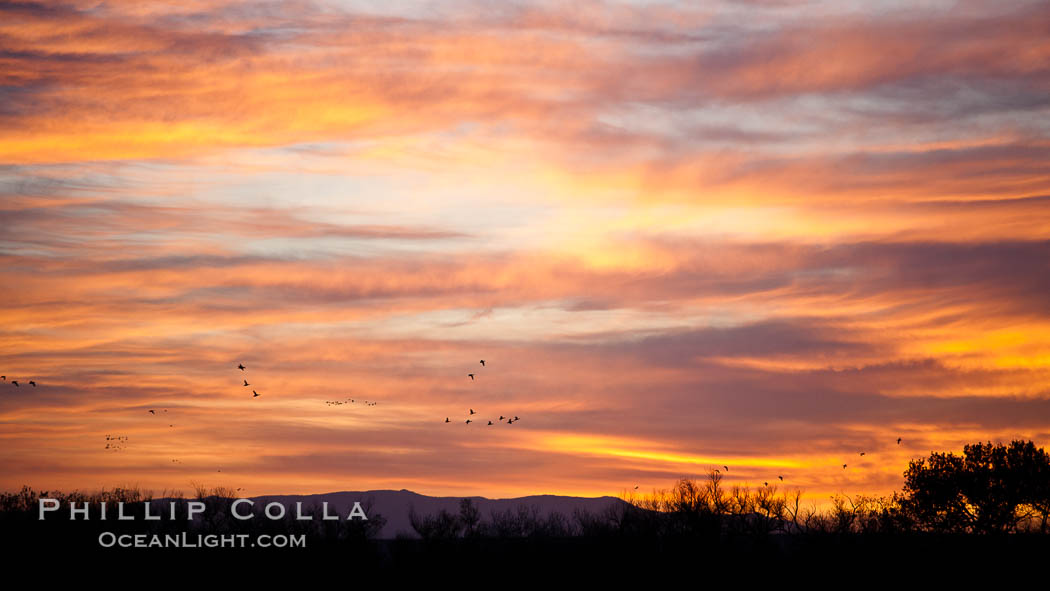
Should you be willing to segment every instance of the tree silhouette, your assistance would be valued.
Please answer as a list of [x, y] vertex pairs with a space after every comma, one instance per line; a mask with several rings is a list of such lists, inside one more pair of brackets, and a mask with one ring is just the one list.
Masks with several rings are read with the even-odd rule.
[[416, 512], [414, 507], [410, 506], [408, 514], [410, 525], [423, 540], [451, 540], [459, 537], [464, 526], [458, 516], [443, 509], [436, 515], [421, 515]]
[[460, 510], [459, 519], [464, 530], [464, 535], [469, 536], [473, 536], [477, 534], [478, 526], [480, 522], [480, 512], [474, 504], [472, 499], [468, 498], [463, 498], [460, 502]]
[[1050, 503], [1050, 456], [1032, 442], [1017, 440], [1006, 446], [1001, 444], [979, 443], [965, 446], [962, 457], [951, 453], [933, 453], [926, 459], [913, 460], [906, 471], [902, 509], [924, 529], [941, 532], [998, 533], [1018, 531], [1023, 525], [1046, 533]]

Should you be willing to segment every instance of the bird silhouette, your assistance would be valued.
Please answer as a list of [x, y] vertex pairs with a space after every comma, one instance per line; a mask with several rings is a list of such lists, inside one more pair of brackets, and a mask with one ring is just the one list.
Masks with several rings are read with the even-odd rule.
[[493, 425], [493, 423], [490, 419], [487, 424], [489, 425]]
[[514, 421], [518, 421], [520, 420], [518, 416], [514, 416]]
[[475, 378], [475, 375], [472, 373], [468, 374], [468, 376], [473, 382]]
[[36, 387], [36, 384], [37, 385], [35, 381], [30, 380], [29, 382], [28, 382], [31, 386]]
[[468, 424], [472, 422], [472, 420], [468, 419], [466, 420], [466, 424]]
[[843, 469], [846, 469], [847, 465], [848, 464], [843, 464]]
[[899, 436], [897, 439], [897, 443], [899, 446], [902, 440]]
[[16, 380], [12, 380], [12, 382], [11, 383], [17, 387], [20, 387], [19, 382]]
[[477, 414], [476, 413], [473, 409], [469, 409], [470, 416], [471, 415]]
[[765, 482], [762, 484], [766, 487], [768, 487], [769, 486], [768, 482]]
[[446, 419], [445, 423], [449, 423], [450, 421], [450, 420], [447, 416]]
[[729, 470], [728, 466], [724, 466], [725, 471], [728, 472]]
[[245, 366], [242, 365], [244, 364], [239, 364], [237, 368], [243, 371], [245, 370]]
[[485, 360], [481, 359], [483, 360], [480, 360], [480, 364], [483, 366], [485, 366]]
[[861, 453], [858, 455], [863, 456], [865, 455], [865, 452], [859, 452]]
[[244, 380], [244, 384], [242, 384], [246, 387], [250, 385], [246, 380]]
[[635, 486], [634, 489], [637, 490], [639, 489], [639, 486]]
[[784, 479], [782, 475], [778, 476], [779, 480], [783, 481]]
[[253, 389], [253, 397], [257, 397], [260, 395], [255, 391]]
[[151, 410], [147, 411], [151, 414], [154, 414], [155, 416], [155, 411], [151, 409]]

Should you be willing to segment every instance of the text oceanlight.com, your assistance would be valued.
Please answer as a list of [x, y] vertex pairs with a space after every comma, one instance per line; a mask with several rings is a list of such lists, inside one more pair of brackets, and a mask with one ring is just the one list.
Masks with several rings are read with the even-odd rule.
[[305, 535], [288, 535], [282, 534], [253, 536], [246, 534], [192, 534], [186, 533], [161, 535], [155, 534], [115, 534], [111, 532], [103, 532], [99, 537], [99, 543], [101, 547], [140, 548], [247, 548], [251, 547], [268, 548], [302, 548], [306, 546]]

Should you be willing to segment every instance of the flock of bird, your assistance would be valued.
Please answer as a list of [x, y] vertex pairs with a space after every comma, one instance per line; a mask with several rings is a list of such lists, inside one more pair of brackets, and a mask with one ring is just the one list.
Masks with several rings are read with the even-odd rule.
[[[506, 424], [510, 425], [520, 420], [518, 416], [512, 416], [514, 417], [500, 415], [497, 422], [502, 422], [506, 419]], [[470, 424], [477, 421], [469, 417], [479, 414], [471, 407], [470, 407], [468, 416], [464, 424]], [[476, 375], [473, 373], [468, 373], [467, 375], [472, 382], [476, 381]], [[478, 361], [482, 367], [486, 367], [486, 363], [484, 359]], [[487, 418], [487, 425], [489, 426], [494, 425], [493, 420]], [[446, 417], [444, 423], [452, 423], [450, 417]]]
[[[113, 436], [107, 435], [106, 438], [107, 443], [105, 449], [117, 451], [122, 451], [124, 448], [128, 439], [127, 436]], [[157, 416], [157, 409], [147, 409], [149, 415]], [[239, 363], [236, 368], [244, 372], [246, 368], [242, 363]], [[173, 459], [170, 461], [174, 464], [181, 464], [182, 460]], [[243, 381], [243, 387], [249, 387], [250, 383], [245, 379]], [[252, 390], [253, 398], [260, 395], [254, 390]], [[161, 409], [161, 413], [168, 413], [168, 409]], [[169, 428], [174, 428], [173, 424], [169, 422]], [[0, 376], [0, 378], [6, 379], [6, 376]], [[35, 382], [29, 382], [35, 386]], [[221, 470], [216, 471], [221, 473]]]
[[[128, 435], [106, 435], [106, 450], [117, 451], [123, 451], [128, 441]], [[347, 398], [343, 400], [325, 401], [326, 406], [334, 406], [349, 404], [356, 404], [356, 398]], [[518, 416], [508, 416], [500, 415], [496, 420], [501, 423], [505, 421], [509, 425], [520, 420]], [[473, 417], [478, 414], [474, 409], [470, 407], [468, 416], [464, 423], [468, 425], [476, 421]], [[379, 402], [363, 400], [362, 404], [366, 406], [376, 406]], [[468, 372], [467, 376], [472, 382], [476, 381], [477, 374]], [[242, 362], [235, 367], [243, 372], [247, 369]], [[19, 381], [11, 379], [10, 383], [16, 387], [21, 387]], [[33, 379], [26, 382], [32, 387], [37, 387], [37, 383]], [[7, 382], [7, 375], [0, 375], [0, 382]], [[247, 379], [243, 379], [243, 387], [251, 387]], [[491, 426], [495, 424], [492, 419], [487, 419], [487, 425]], [[482, 358], [479, 362], [482, 367], [486, 367], [486, 362]], [[148, 414], [156, 415], [156, 409], [149, 409]], [[253, 398], [260, 396], [256, 390], [252, 390]], [[898, 437], [895, 443], [899, 446], [902, 442], [902, 438]], [[785, 479], [783, 475], [776, 476], [782, 483]], [[445, 423], [452, 423], [451, 418], [446, 416]], [[842, 469], [848, 469], [848, 463], [842, 463]], [[177, 459], [171, 459], [172, 463], [183, 463]], [[723, 465], [723, 469], [728, 473], [729, 469], [728, 465]], [[861, 451], [858, 456], [864, 457], [867, 452]], [[762, 484], [768, 488], [770, 482], [766, 481]], [[162, 409], [162, 413], [167, 413], [168, 409]], [[719, 469], [715, 469], [714, 473], [721, 473]], [[635, 486], [635, 491], [640, 487]], [[173, 427], [173, 423], [168, 426]]]
[[[898, 437], [895, 443], [899, 446], [902, 442], [902, 438]], [[723, 465], [724, 472], [729, 472], [729, 468], [727, 465]], [[860, 457], [866, 456], [866, 452], [862, 451], [858, 453]], [[785, 480], [783, 475], [778, 475], [778, 479], [782, 482]], [[848, 465], [847, 463], [842, 463], [842, 469], [847, 469]], [[765, 487], [769, 487], [769, 483], [770, 482], [766, 481], [762, 483]], [[715, 469], [714, 472], [720, 474], [721, 470]], [[640, 487], [635, 486], [636, 491]]]
[[[151, 409], [147, 411], [149, 412], [148, 413], [152, 415], [156, 415], [156, 413], [155, 409]], [[166, 413], [169, 411], [166, 409], [162, 409], [161, 413]], [[169, 423], [169, 427], [173, 427], [174, 425]]]
[[[246, 370], [246, 368], [242, 363], [238, 363], [237, 369], [241, 370], [242, 372]], [[243, 381], [243, 387], [249, 387], [250, 385], [248, 381], [245, 378]], [[253, 398], [261, 396], [254, 390], [252, 390]]]
[[[356, 404], [356, 400], [352, 398], [348, 398], [340, 401], [325, 401], [325, 404], [329, 406], [337, 406], [347, 404]], [[376, 406], [379, 402], [363, 400], [362, 404], [366, 406]]]
[[[10, 383], [16, 387], [21, 387], [18, 380], [11, 380]], [[28, 384], [33, 387], [37, 387], [37, 383], [32, 380], [28, 380]], [[0, 375], [0, 381], [5, 382], [7, 381], [7, 375]]]
[[105, 449], [112, 451], [123, 451], [128, 440], [128, 436], [124, 435], [108, 435], [107, 433], [106, 438], [107, 443]]

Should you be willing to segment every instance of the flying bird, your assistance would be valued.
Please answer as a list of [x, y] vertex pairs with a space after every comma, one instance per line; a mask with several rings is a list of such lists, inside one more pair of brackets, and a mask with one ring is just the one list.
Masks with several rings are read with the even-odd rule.
[[468, 376], [473, 382], [475, 378], [475, 375], [472, 373], [468, 374]]
[[242, 365], [244, 364], [239, 364], [237, 368], [243, 371], [245, 370], [245, 366]]
[[257, 397], [260, 395], [255, 391], [253, 389], [253, 397]]
[[472, 420], [468, 419], [466, 420], [466, 424], [468, 424], [472, 422]]
[[12, 382], [11, 383], [17, 387], [20, 387], [19, 382], [16, 380], [12, 380]]
[[897, 443], [899, 446], [902, 440], [900, 437], [898, 437], [897, 442]]
[[31, 380], [30, 379], [29, 383], [31, 386], [36, 387], [36, 382]]
[[493, 425], [493, 423], [490, 419], [488, 422], [488, 425]]
[[155, 416], [155, 411], [151, 409], [151, 410], [147, 411], [151, 414], [154, 414]]
[[865, 455], [865, 452], [859, 452], [861, 453], [858, 455], [863, 456]]
[[477, 414], [476, 413], [473, 409], [469, 409], [470, 416], [471, 415]]
[[481, 359], [483, 360], [480, 360], [480, 364], [483, 366], [485, 366], [485, 360]]
[[449, 423], [450, 421], [450, 420], [447, 416], [446, 419], [445, 423]]
[[778, 476], [779, 480], [783, 481], [784, 479], [782, 475]]
[[244, 380], [244, 384], [242, 384], [246, 387], [250, 385], [246, 380]]
[[500, 421], [503, 421], [505, 417], [501, 415], [499, 418]]
[[846, 469], [847, 465], [848, 464], [843, 464], [843, 469]]
[[765, 487], [768, 487], [769, 486], [768, 482], [765, 482], [763, 483]]
[[725, 471], [728, 472], [729, 470], [728, 466], [724, 466]]

